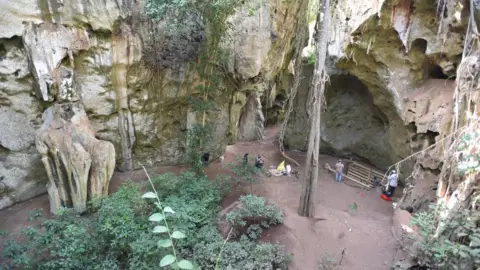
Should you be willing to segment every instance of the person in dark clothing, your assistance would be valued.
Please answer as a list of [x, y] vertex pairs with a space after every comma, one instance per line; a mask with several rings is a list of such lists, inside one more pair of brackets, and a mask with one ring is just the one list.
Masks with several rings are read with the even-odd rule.
[[246, 153], [245, 154], [243, 158], [243, 164], [246, 165], [248, 164], [248, 155], [250, 154]]
[[380, 186], [381, 181], [375, 176], [373, 178], [373, 186], [376, 187]]
[[255, 166], [255, 167], [259, 168], [259, 169], [263, 167], [264, 162], [260, 155], [258, 155], [256, 159]]
[[210, 153], [208, 152], [206, 152], [202, 155], [201, 160], [204, 166], [207, 166], [208, 164], [208, 162], [210, 158]]

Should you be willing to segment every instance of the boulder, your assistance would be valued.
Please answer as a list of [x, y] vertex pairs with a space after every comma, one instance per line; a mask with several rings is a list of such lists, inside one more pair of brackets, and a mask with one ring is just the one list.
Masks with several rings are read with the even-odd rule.
[[36, 133], [36, 146], [42, 157], [42, 161], [46, 170], [49, 180], [47, 187], [50, 203], [51, 212], [55, 214], [59, 207], [73, 207], [78, 213], [85, 212], [87, 200], [104, 196], [108, 194], [108, 188], [115, 166], [115, 151], [112, 143], [96, 139], [88, 118], [82, 105], [78, 103], [63, 103], [51, 106], [43, 114], [43, 125]]
[[410, 256], [410, 249], [415, 246], [418, 241], [419, 233], [419, 227], [410, 225], [412, 215], [407, 211], [399, 209], [394, 210], [393, 222], [392, 233], [394, 238], [397, 242], [399, 248], [395, 257], [397, 263], [401, 263], [403, 266], [407, 265], [410, 267], [416, 265], [415, 261]]

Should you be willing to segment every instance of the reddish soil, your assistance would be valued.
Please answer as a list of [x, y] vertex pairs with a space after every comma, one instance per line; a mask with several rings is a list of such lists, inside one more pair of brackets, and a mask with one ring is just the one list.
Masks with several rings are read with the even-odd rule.
[[[391, 202], [383, 201], [375, 190], [367, 191], [344, 184], [335, 182], [332, 174], [320, 169], [316, 202], [316, 212], [315, 219], [302, 218], [297, 214], [302, 182], [293, 176], [264, 177], [260, 182], [236, 191], [224, 199], [221, 204], [223, 208], [227, 207], [241, 195], [250, 192], [268, 198], [281, 208], [284, 213], [284, 224], [268, 230], [262, 240], [285, 245], [288, 251], [294, 254], [291, 270], [316, 270], [318, 263], [327, 252], [338, 261], [344, 249], [345, 251], [340, 269], [349, 270], [377, 270], [390, 269], [395, 254], [396, 244], [391, 231], [393, 210]], [[272, 128], [267, 130], [265, 140], [253, 142], [243, 142], [227, 147], [224, 163], [214, 162], [205, 170], [212, 179], [217, 173], [227, 173], [225, 165], [234, 160], [235, 155], [241, 156], [248, 151], [251, 161], [258, 154], [263, 155], [266, 170], [272, 165], [276, 166], [282, 159], [275, 141], [278, 129]], [[27, 221], [30, 211], [41, 207], [46, 215], [50, 209], [47, 195], [43, 195], [1, 211], [0, 230], [7, 230], [13, 233], [19, 232], [23, 227], [29, 224]], [[116, 173], [111, 181], [110, 192], [115, 191], [121, 183], [128, 179], [135, 181], [144, 181], [146, 178], [142, 170], [129, 173]], [[166, 172], [180, 172], [184, 167], [162, 167], [149, 169], [149, 174], [153, 176]], [[294, 168], [303, 174], [304, 153], [290, 151], [288, 154], [301, 164], [302, 168]], [[320, 156], [320, 168], [327, 162], [333, 166], [337, 158], [328, 156]], [[349, 209], [349, 205], [354, 203], [358, 204], [358, 209], [354, 211]]]

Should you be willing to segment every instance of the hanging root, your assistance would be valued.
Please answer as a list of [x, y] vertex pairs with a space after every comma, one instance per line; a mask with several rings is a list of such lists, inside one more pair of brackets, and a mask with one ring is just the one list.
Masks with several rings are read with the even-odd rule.
[[[299, 18], [304, 18], [298, 23], [297, 30], [298, 35], [296, 38], [295, 48], [294, 77], [294, 82], [289, 94], [288, 100], [287, 111], [286, 109], [284, 120], [282, 124], [278, 140], [279, 144], [279, 149], [285, 159], [296, 165], [298, 167], [300, 167], [300, 164], [292, 158], [286, 155], [284, 145], [284, 139], [288, 124], [289, 119], [291, 114], [293, 110], [294, 101], [297, 94], [298, 90], [302, 77], [302, 54], [304, 46], [305, 38], [305, 27], [307, 27], [307, 18], [306, 14], [301, 15]], [[309, 9], [308, 8], [304, 8], [305, 13]], [[308, 1], [304, 1], [305, 4], [308, 5]]]

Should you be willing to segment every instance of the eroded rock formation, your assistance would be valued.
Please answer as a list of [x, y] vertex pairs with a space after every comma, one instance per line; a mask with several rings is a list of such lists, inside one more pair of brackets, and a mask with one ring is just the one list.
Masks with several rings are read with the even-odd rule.
[[113, 145], [109, 142], [97, 139], [82, 105], [78, 103], [63, 103], [54, 105], [46, 110], [43, 115], [44, 125], [37, 131], [36, 140], [36, 146], [39, 151], [49, 179], [47, 186], [50, 202], [50, 211], [55, 214], [59, 207], [72, 207], [79, 213], [86, 211], [87, 199], [99, 198], [108, 195], [108, 188], [115, 166], [115, 151]]
[[[356, 156], [384, 169], [415, 152], [433, 144], [440, 133], [445, 132], [445, 127], [448, 123], [449, 105], [453, 89], [452, 83], [444, 82], [454, 74], [461, 56], [469, 11], [466, 5], [447, 6], [444, 15], [437, 14], [437, 6], [434, 0], [410, 1], [406, 0], [364, 1], [343, 0], [337, 2], [328, 53], [330, 66], [328, 72], [331, 76], [326, 92], [326, 110], [323, 116], [322, 135], [322, 151], [347, 156]], [[291, 130], [287, 137], [287, 143], [294, 148], [303, 148], [306, 134], [297, 128], [309, 121], [307, 111], [302, 108], [308, 96], [308, 84], [304, 82], [304, 87], [300, 90]], [[403, 177], [407, 178], [411, 174], [414, 159], [403, 166]], [[428, 167], [435, 174], [439, 161], [430, 159]], [[305, 69], [305, 81], [309, 80], [311, 70]]]
[[[186, 97], [198, 95], [197, 85], [202, 83], [197, 73], [195, 64], [199, 51], [208, 38], [209, 31], [199, 17], [193, 14], [184, 22], [182, 34], [166, 31], [165, 22], [154, 22], [144, 15], [141, 1], [98, 0], [86, 1], [49, 1], [21, 0], [17, 1], [4, 1], [0, 26], [0, 123], [3, 127], [0, 133], [0, 209], [44, 192], [47, 176], [39, 154], [35, 148], [35, 130], [40, 128], [42, 121], [41, 114], [49, 107], [67, 103], [81, 104], [98, 140], [111, 142], [115, 148], [116, 168], [120, 170], [135, 169], [140, 162], [148, 166], [180, 164], [186, 149], [188, 127], [203, 120], [193, 112]], [[205, 146], [214, 158], [222, 154], [228, 143], [234, 143], [238, 139], [261, 138], [264, 127], [259, 99], [264, 100], [265, 93], [272, 93], [272, 104], [277, 93], [285, 93], [289, 83], [283, 77], [287, 74], [294, 42], [297, 16], [302, 8], [306, 8], [306, 1], [271, 1], [258, 4], [245, 3], [227, 20], [234, 26], [222, 45], [229, 53], [223, 66], [219, 66], [220, 88], [209, 97], [215, 101], [215, 108], [206, 114], [206, 121], [216, 127], [214, 137], [210, 144]], [[253, 124], [239, 119], [249, 119], [253, 116], [257, 121]]]

